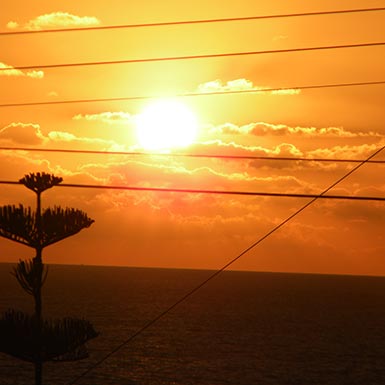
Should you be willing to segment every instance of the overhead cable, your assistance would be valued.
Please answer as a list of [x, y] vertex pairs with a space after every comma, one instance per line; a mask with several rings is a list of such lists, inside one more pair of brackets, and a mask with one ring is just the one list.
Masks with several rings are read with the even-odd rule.
[[[21, 151], [38, 152], [59, 153], [82, 154], [111, 155], [136, 156], [174, 157], [199, 158], [208, 158], [230, 160], [256, 160], [279, 161], [290, 161], [313, 162], [345, 163], [360, 163], [364, 161], [361, 159], [325, 158], [288, 157], [272, 156], [235, 155], [213, 154], [176, 153], [172, 152], [168, 153], [142, 152], [118, 151], [81, 150], [71, 149], [38, 148], [24, 147], [6, 147], [0, 146], [0, 151]], [[384, 164], [385, 160], [370, 160], [366, 163]]]
[[[330, 195], [308, 194], [286, 193], [261, 192], [249, 191], [214, 190], [197, 189], [177, 188], [146, 187], [130, 186], [97, 185], [89, 184], [78, 184], [62, 183], [57, 186], [60, 187], [94, 189], [113, 190], [142, 191], [148, 192], [167, 193], [201, 194], [233, 195], [253, 196], [276, 197], [301, 198], [312, 198], [346, 200], [375, 201], [385, 201], [385, 197], [356, 196], [346, 195]], [[18, 185], [21, 182], [7, 181], [0, 181], [0, 184]]]
[[209, 96], [235, 94], [254, 94], [274, 92], [278, 93], [280, 92], [302, 90], [345, 87], [364, 86], [383, 85], [385, 84], [385, 80], [380, 80], [378, 81], [371, 81], [361, 82], [345, 83], [319, 84], [298, 86], [271, 88], [259, 88], [240, 90], [213, 91], [205, 92], [201, 92], [183, 93], [171, 95], [155, 95], [133, 96], [124, 97], [106, 98], [84, 99], [61, 100], [32, 102], [8, 103], [0, 104], [0, 108], [49, 105], [72, 104], [83, 103], [108, 102], [129, 101], [147, 100], [151, 99], [166, 98], [192, 97], [197, 96]]
[[300, 52], [324, 50], [345, 49], [359, 48], [380, 46], [384, 46], [385, 42], [368, 42], [364, 43], [347, 44], [337, 45], [322, 46], [310, 47], [304, 47], [272, 50], [250, 51], [223, 53], [211, 54], [193, 55], [181, 56], [165, 57], [147, 58], [107, 61], [86, 62], [70, 63], [43, 64], [9, 67], [1, 67], [0, 71], [19, 70], [48, 69], [61, 68], [77, 67], [106, 65], [127, 64], [140, 63], [155, 62], [176, 61], [185, 60], [204, 59], [230, 57], [271, 54], [276, 54]]
[[159, 314], [159, 315], [149, 321], [121, 343], [96, 362], [67, 384], [68, 385], [73, 385], [104, 363], [107, 359], [116, 353], [164, 317], [178, 306], [185, 301], [228, 268], [250, 251], [252, 250], [266, 239], [276, 232], [324, 195], [328, 193], [332, 189], [347, 178], [374, 157], [384, 150], [385, 146], [376, 151], [361, 163], [353, 168], [324, 190], [317, 196], [312, 199], [289, 216], [261, 237], [219, 269], [215, 271], [207, 278], [184, 295], [178, 300]]
[[322, 11], [299, 13], [280, 14], [272, 15], [263, 15], [244, 17], [223, 18], [213, 19], [193, 20], [177, 21], [131, 24], [118, 25], [100, 26], [75, 27], [48, 29], [32, 30], [14, 31], [0, 32], [0, 36], [18, 35], [37, 34], [50, 33], [67, 32], [90, 31], [104, 30], [123, 29], [135, 28], [154, 27], [173, 26], [193, 24], [203, 24], [229, 22], [240, 22], [258, 20], [281, 18], [300, 17], [317, 16], [339, 14], [357, 13], [368, 12], [384, 11], [385, 7], [378, 7], [376, 8], [346, 9], [340, 10]]

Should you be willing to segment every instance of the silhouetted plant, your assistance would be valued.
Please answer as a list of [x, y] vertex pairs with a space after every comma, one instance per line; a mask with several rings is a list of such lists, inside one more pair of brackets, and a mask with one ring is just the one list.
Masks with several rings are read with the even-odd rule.
[[[35, 316], [29, 315], [23, 312], [10, 309], [3, 316], [0, 322], [1, 328], [2, 347], [6, 349], [8, 354], [25, 361], [34, 362], [39, 358], [44, 362], [54, 360], [75, 360], [86, 357], [86, 350], [81, 350], [81, 357], [79, 357], [80, 348], [90, 339], [96, 337], [96, 333], [90, 322], [85, 320], [67, 317], [59, 320], [44, 320], [39, 324]], [[40, 345], [42, 348], [39, 356], [36, 347]]]
[[33, 297], [35, 306], [33, 315], [11, 309], [4, 313], [0, 321], [0, 351], [20, 359], [34, 363], [35, 367], [35, 385], [42, 385], [42, 362], [51, 361], [79, 360], [88, 356], [85, 344], [88, 340], [95, 338], [97, 334], [90, 322], [82, 319], [66, 318], [59, 320], [43, 320], [42, 315], [42, 303], [41, 290], [47, 276], [47, 270], [42, 260], [42, 251], [44, 247], [51, 245], [77, 233], [81, 230], [90, 226], [94, 221], [83, 212], [75, 209], [63, 209], [59, 207], [41, 209], [41, 195], [44, 191], [57, 185], [62, 182], [62, 178], [43, 173], [25, 175], [19, 182], [37, 194], [37, 206], [35, 211], [28, 207], [9, 205], [0, 207], [0, 236], [35, 249], [36, 253], [35, 257], [27, 261], [20, 260], [14, 269], [13, 273], [23, 290]]

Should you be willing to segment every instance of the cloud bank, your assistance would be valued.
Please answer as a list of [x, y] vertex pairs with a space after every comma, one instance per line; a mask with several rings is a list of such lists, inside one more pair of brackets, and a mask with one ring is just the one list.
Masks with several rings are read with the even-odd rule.
[[78, 114], [73, 117], [73, 120], [82, 121], [80, 120], [93, 121], [98, 121], [109, 124], [124, 124], [131, 123], [133, 119], [132, 115], [126, 112], [119, 111], [121, 112], [103, 112], [96, 114]]
[[[33, 70], [33, 71], [24, 72], [4, 63], [0, 62], [0, 76], [15, 77], [21, 77], [25, 76], [36, 79], [40, 79], [44, 77], [44, 72], [42, 71], [37, 71]], [[8, 69], [3, 69], [6, 68]]]
[[39, 124], [29, 123], [14, 122], [0, 129], [0, 140], [7, 140], [5, 141], [18, 144], [39, 145], [45, 143], [47, 139], [41, 131]]
[[[232, 91], [246, 91], [265, 92], [264, 89], [269, 89], [274, 87], [262, 87], [254, 85], [252, 81], [242, 78], [239, 79], [231, 80], [224, 82], [222, 80], [218, 79], [200, 84], [197, 88], [197, 92], [201, 93], [227, 92]], [[302, 92], [298, 89], [278, 89], [273, 91], [268, 91], [269, 94], [276, 95], [297, 95]]]
[[287, 136], [320, 137], [333, 137], [346, 138], [369, 137], [379, 138], [383, 136], [376, 132], [371, 131], [359, 132], [355, 132], [347, 130], [342, 127], [300, 127], [302, 126], [293, 127], [283, 124], [271, 124], [263, 122], [255, 122], [240, 126], [231, 123], [227, 123], [210, 128], [210, 133], [215, 134], [230, 134], [234, 135], [243, 134], [259, 136], [264, 136], [268, 135], [275, 136]]
[[9, 21], [7, 24], [7, 28], [11, 29], [22, 28], [26, 30], [37, 30], [54, 28], [63, 27], [61, 28], [70, 27], [78, 27], [95, 26], [100, 24], [100, 20], [95, 17], [91, 16], [79, 16], [66, 12], [62, 12], [54, 12], [47, 14], [40, 15], [21, 26], [18, 22], [14, 21]]

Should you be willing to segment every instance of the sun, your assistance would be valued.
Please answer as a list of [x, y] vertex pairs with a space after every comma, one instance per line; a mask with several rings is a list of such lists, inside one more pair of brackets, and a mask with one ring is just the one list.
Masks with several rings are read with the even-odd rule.
[[165, 99], [152, 102], [144, 108], [142, 112], [136, 117], [136, 132], [138, 141], [141, 147], [147, 150], [155, 150], [168, 151], [172, 149], [186, 147], [194, 142], [197, 134], [197, 119], [193, 112], [184, 104], [181, 101]]

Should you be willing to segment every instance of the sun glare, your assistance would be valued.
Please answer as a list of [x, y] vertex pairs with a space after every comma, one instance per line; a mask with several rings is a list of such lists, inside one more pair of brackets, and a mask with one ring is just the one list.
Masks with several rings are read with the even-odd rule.
[[197, 121], [195, 116], [191, 110], [183, 103], [175, 100], [158, 100], [146, 106], [136, 119], [136, 131], [139, 144], [146, 150], [170, 150], [174, 148], [178, 148], [185, 147], [193, 143], [196, 137], [197, 131]]

